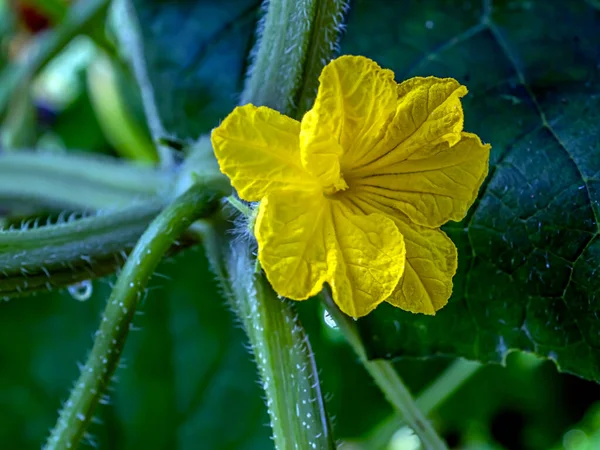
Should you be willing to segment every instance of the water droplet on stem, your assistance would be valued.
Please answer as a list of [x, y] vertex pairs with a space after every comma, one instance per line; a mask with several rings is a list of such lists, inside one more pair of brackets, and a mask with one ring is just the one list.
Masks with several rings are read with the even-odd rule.
[[72, 298], [78, 301], [84, 301], [88, 300], [91, 296], [93, 292], [93, 286], [91, 280], [84, 280], [84, 281], [68, 286], [68, 291]]

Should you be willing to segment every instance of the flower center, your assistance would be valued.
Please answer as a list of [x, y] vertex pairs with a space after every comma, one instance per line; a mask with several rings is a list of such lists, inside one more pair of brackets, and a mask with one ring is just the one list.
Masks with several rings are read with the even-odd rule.
[[328, 196], [333, 195], [340, 191], [346, 190], [349, 186], [348, 185], [344, 179], [342, 174], [340, 174], [340, 176], [338, 180], [334, 183], [324, 188], [324, 193]]

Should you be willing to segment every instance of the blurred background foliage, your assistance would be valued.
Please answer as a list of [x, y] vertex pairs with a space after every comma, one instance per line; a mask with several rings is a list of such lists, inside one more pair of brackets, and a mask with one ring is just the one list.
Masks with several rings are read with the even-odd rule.
[[[272, 449], [266, 409], [253, 362], [247, 350], [244, 333], [221, 297], [200, 248], [193, 248], [162, 263], [134, 324], [140, 329], [131, 334], [116, 380], [90, 431], [89, 444], [108, 449]], [[8, 83], [0, 84], [0, 94], [11, 98], [0, 119], [1, 153], [23, 148], [55, 152], [86, 152], [101, 153], [146, 163], [157, 160], [143, 113], [140, 93], [116, 39], [118, 15], [106, 27], [104, 20], [93, 21], [73, 39], [29, 82], [7, 93]], [[483, 366], [430, 415], [453, 449], [549, 449], [588, 450], [600, 448], [600, 385], [571, 375], [559, 374], [552, 362], [523, 353], [510, 353], [504, 365]], [[88, 350], [111, 285], [111, 278], [93, 282], [91, 294], [66, 290], [0, 303], [0, 449], [38, 449], [52, 426]], [[166, 87], [157, 94], [159, 104], [167, 104], [171, 114], [164, 117], [165, 126], [179, 138], [192, 139], [210, 130], [235, 104], [243, 79], [260, 1], [174, 2], [184, 9], [154, 1], [140, 13], [141, 31], [148, 45], [144, 54], [149, 65], [166, 68], [152, 83]], [[300, 316], [310, 335], [337, 438], [350, 450], [417, 449], [410, 433], [404, 429], [336, 329], [326, 322], [322, 306], [317, 301], [301, 303]], [[0, 0], [0, 73], [4, 79], [28, 54], [30, 48], [61, 24], [70, 5], [67, 0]], [[397, 361], [396, 367], [415, 395], [427, 387], [453, 360], [442, 358]], [[388, 46], [374, 34], [363, 37], [376, 46]], [[425, 19], [420, 26], [430, 29], [436, 24]], [[173, 92], [186, 92], [187, 96], [171, 96]], [[188, 46], [179, 47], [184, 36]], [[352, 33], [352, 13], [348, 33]], [[403, 7], [397, 2], [398, 15]]]

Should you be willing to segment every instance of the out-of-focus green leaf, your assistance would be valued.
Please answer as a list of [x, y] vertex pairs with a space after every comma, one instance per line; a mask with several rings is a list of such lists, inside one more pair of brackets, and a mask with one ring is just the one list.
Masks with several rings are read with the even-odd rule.
[[[98, 416], [103, 425], [92, 426], [91, 432], [101, 448], [162, 450], [166, 448], [184, 450], [197, 448], [255, 450], [272, 449], [266, 411], [256, 379], [256, 369], [244, 345], [245, 336], [219, 295], [201, 251], [191, 250], [160, 267], [135, 323], [142, 330], [133, 333], [126, 345], [122, 368], [118, 372], [110, 402], [99, 409]], [[0, 415], [5, 424], [0, 428], [0, 442], [12, 444], [10, 448], [39, 449], [56, 419], [57, 411], [78, 373], [76, 363], [84, 359], [109, 291], [108, 282], [95, 282], [93, 296], [83, 304], [66, 295], [48, 294], [26, 301], [0, 303], [0, 359], [3, 369], [0, 373]]]
[[490, 172], [477, 201], [464, 221], [444, 227], [459, 249], [459, 267], [450, 304], [433, 317], [411, 314], [385, 305], [359, 323], [372, 357], [457, 355], [486, 362], [503, 360], [511, 348], [529, 351], [555, 360], [561, 369], [600, 382], [600, 278], [596, 273], [600, 263], [600, 238], [597, 233], [600, 210], [600, 46], [600, 11], [585, 1], [560, 2], [532, 1], [495, 2], [439, 1], [410, 1], [398, 7], [394, 2], [380, 1], [358, 1], [350, 19], [342, 52], [363, 54], [377, 60], [382, 66], [394, 69], [398, 81], [414, 75], [452, 76], [467, 85], [471, 93], [465, 99], [466, 130], [475, 132], [493, 145]]
[[236, 105], [245, 72], [247, 56], [251, 47], [260, 1], [254, 0], [227, 0], [218, 2], [206, 1], [193, 2], [181, 0], [167, 2], [155, 0], [124, 0], [132, 6], [133, 20], [138, 22], [139, 36], [127, 36], [136, 30], [120, 30], [123, 42], [127, 44], [127, 51], [133, 62], [145, 102], [152, 102], [163, 130], [153, 129], [153, 134], [166, 131], [180, 138], [195, 139], [215, 126]]

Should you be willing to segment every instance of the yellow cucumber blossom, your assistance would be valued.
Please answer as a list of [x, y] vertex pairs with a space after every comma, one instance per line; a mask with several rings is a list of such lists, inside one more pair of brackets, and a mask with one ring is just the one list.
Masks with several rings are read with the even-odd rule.
[[463, 131], [463, 112], [460, 100], [468, 90], [451, 78], [419, 77], [397, 84], [392, 71], [380, 68], [374, 61], [360, 56], [343, 56], [326, 65], [320, 77], [320, 85], [314, 106], [299, 122], [266, 107], [247, 105], [235, 109], [212, 134], [212, 142], [222, 172], [227, 174], [242, 200], [261, 201], [254, 230], [258, 243], [258, 258], [273, 288], [279, 295], [296, 300], [306, 299], [320, 292], [325, 282], [330, 285], [334, 300], [343, 312], [354, 317], [364, 316], [384, 300], [407, 311], [433, 314], [447, 303], [452, 291], [452, 279], [457, 267], [457, 252], [453, 243], [439, 227], [449, 220], [459, 221], [464, 217], [487, 173], [490, 146], [482, 144], [477, 136]]

